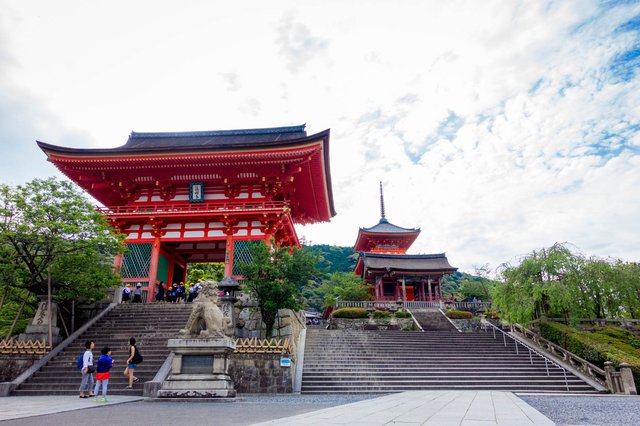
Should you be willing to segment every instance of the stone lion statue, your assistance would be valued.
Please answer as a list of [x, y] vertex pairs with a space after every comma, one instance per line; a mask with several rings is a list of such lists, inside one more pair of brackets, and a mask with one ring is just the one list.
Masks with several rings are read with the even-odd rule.
[[[230, 320], [224, 316], [221, 310], [216, 303], [218, 299], [218, 288], [217, 283], [210, 281], [206, 281], [202, 283], [202, 287], [197, 298], [193, 301], [193, 307], [185, 328], [179, 331], [180, 336], [188, 336], [199, 335], [201, 337], [223, 337], [230, 324]], [[201, 321], [204, 320], [206, 328], [201, 330]]]

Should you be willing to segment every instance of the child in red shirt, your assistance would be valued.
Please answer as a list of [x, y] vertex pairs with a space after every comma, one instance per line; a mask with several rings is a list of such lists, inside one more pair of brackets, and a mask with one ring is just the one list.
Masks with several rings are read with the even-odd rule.
[[96, 382], [94, 392], [95, 396], [93, 400], [94, 402], [98, 402], [98, 392], [100, 388], [100, 385], [102, 385], [102, 395], [101, 402], [108, 402], [106, 397], [108, 384], [110, 376], [110, 370], [113, 365], [113, 361], [111, 357], [111, 351], [109, 347], [105, 346], [101, 351], [101, 356], [98, 360], [96, 366]]

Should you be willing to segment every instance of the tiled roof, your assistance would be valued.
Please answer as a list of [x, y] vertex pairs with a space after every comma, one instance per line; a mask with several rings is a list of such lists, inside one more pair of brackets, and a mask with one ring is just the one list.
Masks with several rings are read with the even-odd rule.
[[119, 149], [127, 150], [169, 148], [201, 147], [222, 148], [241, 148], [246, 146], [267, 145], [289, 140], [307, 137], [304, 124], [298, 126], [252, 129], [203, 131], [187, 132], [154, 132], [150, 133], [132, 132], [126, 144]]
[[366, 253], [362, 253], [365, 269], [386, 269], [395, 270], [418, 271], [448, 271], [453, 272], [458, 269], [450, 265], [444, 253], [436, 254], [400, 255]]

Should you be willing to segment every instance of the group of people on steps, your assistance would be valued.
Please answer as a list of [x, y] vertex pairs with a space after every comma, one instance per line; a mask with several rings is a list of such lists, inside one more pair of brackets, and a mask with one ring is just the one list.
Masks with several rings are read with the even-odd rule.
[[[186, 285], [182, 282], [166, 286], [163, 281], [157, 281], [155, 297], [156, 302], [178, 303], [191, 302], [197, 297], [202, 287], [202, 283], [197, 283], [190, 286], [188, 290]], [[122, 290], [122, 303], [143, 303], [142, 283], [137, 283], [133, 290], [128, 283]]]
[[[111, 350], [107, 345], [101, 349], [101, 355], [94, 364], [93, 350], [95, 346], [95, 341], [87, 341], [85, 344], [85, 352], [78, 358], [78, 367], [80, 368], [82, 376], [79, 392], [79, 398], [93, 398], [93, 401], [107, 402], [107, 390], [110, 377], [110, 371], [113, 366], [113, 360], [111, 356]], [[142, 362], [143, 359], [136, 345], [136, 339], [132, 336], [129, 341], [129, 355], [126, 361], [127, 366], [124, 370], [124, 375], [128, 377], [128, 385], [124, 389], [133, 389], [133, 384], [139, 380], [134, 374], [138, 364]], [[98, 395], [101, 389], [102, 393], [102, 398], [98, 401]], [[94, 372], [95, 374], [95, 386], [94, 383]]]

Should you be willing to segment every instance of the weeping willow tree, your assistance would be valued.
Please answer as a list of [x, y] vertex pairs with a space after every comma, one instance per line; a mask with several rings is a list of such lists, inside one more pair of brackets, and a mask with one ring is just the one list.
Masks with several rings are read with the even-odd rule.
[[551, 247], [535, 251], [524, 257], [518, 265], [503, 264], [499, 270], [500, 280], [492, 290], [493, 303], [502, 313], [503, 318], [511, 322], [527, 323], [543, 316], [564, 318], [569, 321], [581, 318], [637, 318], [640, 313], [640, 269], [637, 263], [626, 263], [616, 259], [587, 258], [570, 250], [566, 244], [556, 244]]

